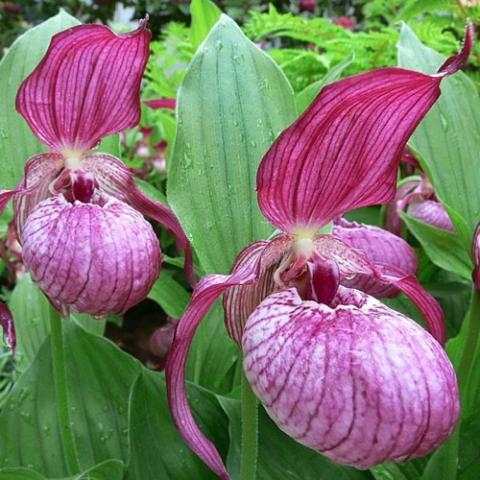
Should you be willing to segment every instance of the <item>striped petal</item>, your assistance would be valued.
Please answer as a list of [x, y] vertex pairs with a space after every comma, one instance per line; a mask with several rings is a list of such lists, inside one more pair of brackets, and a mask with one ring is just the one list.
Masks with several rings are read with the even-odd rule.
[[407, 213], [418, 220], [440, 229], [446, 230], [451, 232], [455, 232], [455, 228], [446, 210], [440, 202], [433, 200], [426, 199], [426, 200], [417, 201], [410, 203], [407, 209]]
[[190, 346], [197, 328], [206, 314], [218, 297], [230, 287], [255, 283], [259, 275], [259, 270], [263, 252], [268, 244], [262, 241], [254, 243], [247, 247], [241, 255], [243, 262], [231, 275], [209, 275], [203, 278], [194, 290], [191, 302], [184, 315], [179, 322], [176, 330], [174, 342], [168, 358], [165, 370], [169, 405], [174, 422], [186, 443], [218, 476], [224, 480], [229, 478], [228, 473], [216, 448], [202, 433], [195, 421], [188, 403], [185, 384], [185, 367]]
[[85, 151], [94, 147], [103, 137], [136, 126], [140, 117], [140, 84], [149, 53], [150, 31], [146, 29], [146, 21], [141, 21], [139, 29], [127, 34], [117, 35], [106, 26], [96, 24], [75, 26], [54, 36], [46, 54], [40, 63], [21, 85], [16, 102], [17, 109], [40, 140], [54, 151], [71, 150]]
[[52, 153], [43, 153], [31, 157], [26, 164], [23, 183], [18, 190], [14, 200], [15, 216], [15, 221], [18, 237], [21, 239], [24, 226], [28, 217], [37, 204], [51, 196], [50, 185], [61, 171], [64, 165], [64, 160], [61, 155]]
[[454, 370], [443, 348], [415, 322], [360, 291], [340, 287], [332, 306], [302, 300], [294, 289], [270, 295], [248, 319], [243, 338], [244, 370], [253, 389], [276, 424], [297, 441], [320, 452], [335, 462], [363, 469], [388, 461], [401, 462], [430, 453], [452, 433], [459, 417], [459, 394]]
[[362, 74], [336, 82], [324, 88], [308, 109], [289, 127], [276, 140], [261, 162], [257, 177], [257, 188], [260, 208], [269, 221], [283, 231], [291, 233], [299, 229], [315, 230], [347, 211], [364, 206], [389, 202], [394, 198], [397, 170], [404, 146], [416, 127], [440, 95], [440, 83], [443, 78], [456, 72], [466, 60], [471, 49], [473, 36], [473, 27], [469, 25], [464, 46], [460, 54], [449, 59], [435, 76], [398, 68], [386, 68]]
[[443, 346], [446, 340], [445, 321], [444, 313], [441, 307], [435, 298], [423, 288], [414, 275], [407, 275], [403, 272], [393, 267], [381, 266], [378, 273], [385, 282], [394, 286], [408, 297], [416, 306], [421, 313], [425, 321], [432, 336]]
[[[290, 251], [291, 245], [291, 239], [285, 235], [281, 235], [272, 240], [264, 253], [260, 264], [258, 278], [255, 284], [249, 284], [234, 286], [228, 289], [224, 295], [223, 305], [225, 314], [225, 322], [226, 328], [231, 338], [240, 345], [245, 324], [249, 316], [261, 302], [265, 298], [279, 288], [278, 284], [275, 280], [275, 274]], [[249, 250], [243, 250], [237, 258], [232, 270], [232, 274], [242, 269], [251, 261]], [[257, 243], [266, 247], [269, 242], [262, 241]]]
[[100, 190], [130, 205], [139, 211], [144, 215], [153, 219], [171, 231], [175, 237], [177, 242], [177, 247], [185, 252], [185, 272], [190, 283], [193, 287], [196, 283], [192, 255], [191, 246], [177, 218], [172, 210], [167, 206], [151, 198], [143, 193], [136, 185], [132, 174], [119, 159], [107, 154], [98, 154], [85, 157], [82, 161], [82, 169], [86, 171], [94, 174], [95, 178], [99, 185]]
[[381, 289], [382, 283], [386, 288], [394, 287], [395, 291], [401, 290], [415, 304], [422, 314], [432, 335], [443, 345], [445, 341], [445, 335], [444, 314], [439, 304], [420, 284], [414, 275], [388, 263], [383, 263], [376, 260], [378, 253], [373, 250], [371, 254], [360, 249], [350, 246], [341, 238], [328, 235], [322, 235], [315, 238], [315, 252], [322, 260], [332, 260], [336, 262], [339, 268], [342, 285], [349, 285], [356, 279], [361, 278], [365, 288], [365, 282], [372, 282], [366, 285], [369, 289]]
[[[379, 227], [350, 222], [344, 219], [339, 219], [334, 223], [333, 235], [341, 240], [351, 247], [364, 253], [368, 259], [375, 267], [379, 268], [383, 265], [393, 266], [404, 273], [404, 276], [415, 275], [418, 267], [416, 255], [410, 245], [401, 238]], [[393, 297], [399, 294], [399, 290], [391, 285], [387, 285], [374, 276], [366, 274], [361, 274], [341, 282], [343, 285], [361, 290], [376, 297]]]
[[59, 309], [65, 313], [72, 311], [99, 316], [110, 314], [121, 314], [146, 297], [159, 273], [162, 258], [157, 237], [150, 225], [141, 214], [126, 204], [111, 197], [103, 196], [100, 200], [91, 203], [69, 202], [61, 194], [52, 196], [38, 204], [28, 218], [22, 236], [23, 260], [33, 279]]

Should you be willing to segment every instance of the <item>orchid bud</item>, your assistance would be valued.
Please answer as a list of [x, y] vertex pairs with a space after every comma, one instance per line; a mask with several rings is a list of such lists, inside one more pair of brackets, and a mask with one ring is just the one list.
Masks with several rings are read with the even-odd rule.
[[104, 195], [90, 203], [82, 203], [77, 200], [70, 202], [60, 194], [40, 202], [28, 217], [23, 232], [23, 251], [24, 261], [33, 278], [56, 306], [66, 314], [71, 310], [98, 316], [114, 313], [122, 313], [146, 297], [159, 273], [161, 262], [161, 254], [158, 240], [151, 226], [141, 214], [126, 204]]
[[455, 228], [445, 208], [441, 203], [434, 199], [427, 199], [410, 203], [407, 209], [407, 214], [424, 223], [426, 223], [440, 229], [446, 230], [451, 232], [455, 232]]
[[154, 331], [150, 338], [149, 343], [149, 349], [151, 353], [157, 357], [161, 358], [163, 360], [168, 354], [171, 348], [174, 338], [175, 329], [178, 322], [176, 320], [170, 319], [167, 323]]
[[316, 9], [317, 5], [317, 0], [300, 0], [299, 5], [299, 11], [302, 12], [307, 12], [314, 13]]
[[10, 310], [4, 303], [0, 301], [0, 327], [2, 328], [4, 336], [5, 336], [9, 344], [13, 351], [15, 351], [16, 345], [16, 335], [15, 328], [12, 315]]
[[279, 427], [299, 442], [324, 454], [335, 462], [365, 469], [385, 461], [400, 462], [430, 453], [452, 433], [459, 416], [458, 389], [454, 369], [440, 344], [416, 323], [362, 292], [341, 287], [330, 306], [302, 300], [294, 288], [268, 296], [248, 319], [243, 337], [244, 367], [247, 378], [269, 414]]
[[473, 281], [477, 290], [480, 290], [480, 223], [476, 229], [472, 245], [472, 255], [474, 263], [474, 268], [472, 276]]

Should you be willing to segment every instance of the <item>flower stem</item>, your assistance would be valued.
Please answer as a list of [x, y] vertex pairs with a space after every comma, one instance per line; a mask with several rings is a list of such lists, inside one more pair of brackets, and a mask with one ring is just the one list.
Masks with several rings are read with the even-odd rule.
[[457, 374], [462, 402], [465, 401], [467, 385], [473, 363], [475, 351], [477, 346], [480, 335], [480, 293], [475, 287], [474, 289], [468, 315], [468, 329], [466, 333], [463, 351], [458, 367]]
[[73, 475], [79, 472], [79, 465], [76, 452], [75, 442], [70, 423], [68, 403], [65, 355], [63, 331], [62, 319], [56, 309], [50, 306], [50, 338], [51, 346], [56, 405], [62, 441], [64, 448], [64, 452], [69, 472]]
[[[457, 377], [460, 391], [461, 405], [465, 405], [468, 381], [473, 364], [474, 356], [480, 335], [480, 292], [474, 287], [469, 310], [465, 320], [468, 322], [464, 338], [465, 340], [462, 353], [457, 368]], [[445, 467], [445, 480], [455, 480], [457, 477], [460, 427], [460, 422], [453, 434], [445, 445], [447, 452], [447, 461]]]
[[242, 405], [241, 409], [242, 419], [242, 435], [241, 440], [242, 444], [240, 464], [240, 480], [255, 480], [257, 467], [258, 439], [258, 410], [257, 399], [250, 386], [244, 374], [243, 373], [242, 386]]

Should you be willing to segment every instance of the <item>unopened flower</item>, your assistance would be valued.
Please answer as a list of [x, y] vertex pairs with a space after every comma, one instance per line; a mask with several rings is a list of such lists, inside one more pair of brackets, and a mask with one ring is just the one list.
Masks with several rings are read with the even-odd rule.
[[394, 201], [387, 207], [385, 227], [393, 233], [400, 236], [402, 223], [399, 212], [404, 211], [409, 215], [424, 223], [426, 223], [434, 227], [452, 232], [454, 232], [455, 228], [444, 206], [438, 200], [432, 185], [424, 173], [419, 177], [410, 177], [404, 180], [398, 189]]
[[472, 255], [473, 259], [474, 267], [472, 278], [476, 289], [480, 291], [480, 223], [476, 229], [473, 240], [472, 245]]
[[[324, 88], [304, 114], [281, 134], [261, 161], [257, 176], [258, 202], [264, 216], [282, 233], [268, 241], [255, 241], [241, 252], [230, 275], [207, 275], [194, 291], [190, 305], [179, 323], [166, 368], [169, 403], [174, 421], [186, 442], [219, 477], [228, 479], [228, 473], [218, 452], [197, 426], [187, 403], [184, 368], [195, 330], [216, 299], [223, 293], [227, 332], [244, 350], [244, 370], [256, 394], [279, 427], [304, 444], [340, 462], [363, 468], [385, 461], [401, 461], [429, 453], [449, 436], [457, 423], [459, 407], [458, 392], [454, 370], [441, 346], [445, 339], [443, 313], [437, 302], [421, 287], [412, 272], [412, 262], [392, 261], [389, 252], [382, 261], [378, 253], [354, 244], [355, 240], [338, 234], [341, 223], [331, 227], [331, 222], [352, 209], [391, 201], [395, 196], [397, 171], [401, 153], [413, 131], [440, 95], [440, 81], [463, 66], [473, 46], [473, 28], [470, 24], [462, 52], [449, 58], [434, 76], [397, 68], [386, 68], [338, 81]], [[384, 286], [392, 286], [410, 297], [422, 312], [432, 336], [409, 319], [362, 292], [344, 286], [355, 279], [371, 279]], [[377, 236], [384, 246], [385, 238]]]
[[7, 340], [13, 351], [16, 347], [16, 337], [14, 324], [12, 315], [8, 307], [4, 303], [0, 302], [0, 325]]
[[346, 16], [341, 16], [334, 20], [334, 23], [348, 30], [352, 30], [354, 29], [356, 24], [355, 20]]
[[316, 9], [317, 5], [317, 0], [300, 0], [299, 3], [299, 11], [302, 12], [307, 12], [314, 13]]
[[175, 329], [178, 321], [171, 319], [169, 319], [166, 324], [154, 331], [150, 338], [149, 343], [149, 348], [150, 352], [161, 360], [165, 359], [172, 346], [174, 337]]
[[117, 35], [103, 25], [83, 25], [71, 28], [54, 36], [45, 57], [22, 84], [17, 95], [16, 108], [40, 140], [49, 147], [50, 152], [34, 155], [25, 165], [25, 176], [16, 189], [0, 191], [0, 213], [13, 196], [17, 232], [23, 247], [24, 263], [34, 279], [57, 308], [65, 314], [72, 310], [98, 315], [123, 312], [146, 296], [159, 272], [161, 261], [160, 246], [152, 228], [142, 215], [149, 216], [171, 230], [177, 239], [177, 245], [186, 251], [186, 270], [193, 284], [194, 280], [189, 243], [171, 209], [144, 195], [137, 187], [130, 172], [120, 160], [110, 154], [92, 152], [102, 138], [135, 126], [140, 118], [140, 84], [149, 53], [150, 33], [143, 20], [138, 29], [128, 34]]

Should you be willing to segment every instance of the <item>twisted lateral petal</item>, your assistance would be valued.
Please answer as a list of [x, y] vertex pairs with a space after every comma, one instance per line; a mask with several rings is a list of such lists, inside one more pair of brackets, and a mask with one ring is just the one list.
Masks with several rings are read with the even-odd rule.
[[327, 261], [332, 260], [336, 262], [339, 268], [339, 272], [342, 278], [360, 274], [369, 275], [376, 275], [376, 270], [364, 253], [354, 249], [341, 239], [330, 235], [319, 235], [314, 239], [315, 252], [322, 260]]
[[[245, 324], [249, 316], [261, 302], [265, 298], [278, 289], [275, 280], [274, 275], [291, 246], [291, 239], [285, 235], [281, 235], [272, 240], [263, 255], [259, 270], [258, 278], [254, 285], [248, 284], [230, 287], [224, 294], [223, 306], [225, 313], [225, 323], [228, 333], [240, 346]], [[244, 268], [250, 261], [250, 254], [247, 248], [238, 256], [232, 269], [232, 275]], [[256, 242], [267, 246], [268, 242]]]
[[23, 180], [23, 184], [16, 194], [14, 202], [15, 214], [15, 221], [18, 238], [21, 239], [25, 222], [33, 209], [40, 202], [52, 195], [49, 189], [51, 183], [61, 171], [64, 165], [64, 160], [61, 155], [52, 153], [41, 153], [30, 158], [27, 162], [25, 168], [25, 175]]
[[17, 188], [18, 189], [8, 190], [0, 190], [0, 214], [4, 211], [9, 201], [14, 197], [16, 193], [18, 193], [19, 189]]
[[15, 328], [12, 315], [8, 307], [2, 302], [0, 302], [0, 325], [3, 331], [4, 336], [7, 338], [9, 344], [13, 351], [15, 351], [16, 345], [16, 337]]
[[411, 216], [422, 222], [429, 224], [437, 228], [450, 231], [455, 233], [455, 228], [447, 212], [441, 203], [435, 200], [423, 200], [419, 201], [413, 202], [408, 206], [407, 213]]
[[146, 29], [146, 21], [141, 21], [139, 29], [127, 34], [117, 35], [104, 25], [80, 25], [64, 31], [54, 36], [46, 54], [40, 63], [22, 84], [17, 96], [16, 107], [40, 140], [55, 151], [68, 149], [85, 151], [95, 146], [102, 137], [130, 128], [138, 123], [140, 116], [140, 83], [149, 53], [150, 31]]
[[247, 322], [243, 339], [244, 367], [247, 378], [269, 414], [281, 429], [301, 443], [322, 453], [334, 461], [364, 469], [386, 461], [400, 462], [430, 453], [452, 433], [459, 415], [458, 388], [453, 368], [446, 354], [438, 343], [416, 323], [364, 293], [340, 287], [333, 308], [310, 301], [303, 302], [294, 289], [272, 294], [256, 309]]
[[[364, 206], [389, 202], [394, 198], [397, 170], [403, 148], [416, 127], [440, 95], [440, 83], [442, 78], [456, 72], [462, 65], [462, 61], [452, 61], [450, 66], [440, 74], [430, 76], [417, 72], [396, 68], [385, 68], [351, 77], [326, 86], [302, 116], [286, 129], [274, 143], [261, 162], [257, 176], [257, 188], [260, 208], [271, 223], [287, 233], [303, 228], [313, 229], [322, 226], [347, 211]], [[471, 44], [468, 40], [460, 59], [466, 60]]]
[[79, 202], [68, 203], [62, 195], [56, 195], [40, 203], [28, 217], [23, 234], [23, 259], [34, 280], [57, 307], [66, 313], [71, 310], [98, 316], [114, 313], [122, 313], [146, 297], [159, 273], [161, 262], [161, 254], [157, 238], [150, 224], [135, 210], [127, 205], [112, 198], [101, 204], [83, 204]]
[[395, 267], [395, 266], [382, 263], [373, 263], [366, 253], [358, 249], [351, 247], [341, 239], [328, 235], [323, 235], [315, 237], [315, 251], [321, 259], [335, 261], [338, 265], [341, 277], [341, 284], [348, 283], [351, 279], [360, 277], [364, 279], [368, 277], [372, 278], [372, 285], [379, 286], [380, 282], [387, 286], [392, 285], [409, 297], [411, 301], [415, 304], [422, 314], [432, 335], [442, 344], [445, 342], [444, 314], [438, 302], [422, 287], [414, 276]]
[[[387, 265], [392, 266], [403, 272], [404, 276], [415, 275], [418, 267], [416, 255], [410, 245], [401, 238], [379, 227], [350, 222], [344, 219], [340, 219], [335, 222], [333, 229], [333, 235], [341, 240], [351, 247], [364, 253], [371, 264], [375, 266]], [[381, 281], [373, 275], [360, 274], [342, 281], [342, 285], [361, 290], [376, 297], [393, 297], [399, 294], [398, 289]]]
[[416, 306], [421, 313], [426, 323], [431, 334], [441, 345], [445, 344], [446, 338], [444, 313], [441, 307], [435, 298], [421, 286], [415, 276], [411, 275], [405, 275], [405, 273], [393, 267], [380, 266], [379, 276], [387, 283], [392, 284], [407, 296]]
[[231, 275], [209, 275], [203, 278], [194, 290], [191, 302], [184, 315], [179, 322], [176, 330], [174, 342], [166, 363], [166, 376], [168, 399], [170, 408], [174, 422], [188, 446], [218, 475], [223, 479], [229, 479], [228, 474], [221, 458], [214, 445], [206, 438], [197, 425], [193, 417], [187, 400], [185, 384], [185, 366], [190, 346], [195, 332], [201, 321], [218, 297], [229, 287], [254, 283], [259, 275], [260, 264], [267, 242], [260, 241], [249, 245], [241, 254], [243, 262]]
[[85, 171], [93, 173], [101, 191], [105, 192], [130, 205], [144, 215], [149, 217], [155, 220], [166, 228], [170, 230], [176, 239], [177, 247], [185, 251], [185, 271], [188, 279], [191, 285], [195, 287], [196, 281], [192, 256], [191, 246], [174, 212], [167, 206], [147, 196], [136, 186], [132, 174], [119, 159], [107, 154], [97, 154], [86, 157], [82, 161], [82, 167]]
[[461, 50], [458, 54], [452, 56], [447, 59], [438, 70], [438, 74], [445, 76], [453, 74], [463, 67], [463, 66], [467, 61], [473, 46], [475, 33], [474, 26], [472, 22], [468, 22], [466, 26], [464, 43]]

